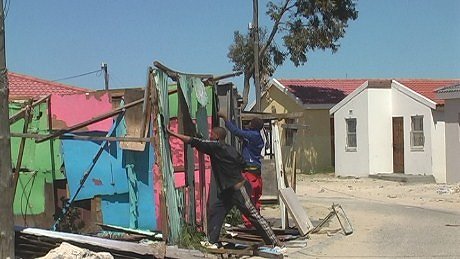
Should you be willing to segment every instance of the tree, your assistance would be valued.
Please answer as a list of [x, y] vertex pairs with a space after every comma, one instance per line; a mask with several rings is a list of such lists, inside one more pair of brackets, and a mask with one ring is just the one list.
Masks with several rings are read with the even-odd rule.
[[[331, 49], [334, 54], [340, 46], [338, 40], [344, 36], [349, 21], [357, 19], [358, 13], [354, 0], [283, 0], [279, 5], [270, 0], [267, 5], [267, 14], [273, 22], [269, 35], [264, 27], [258, 29], [260, 48], [259, 52], [260, 72], [260, 78], [266, 78], [272, 76], [278, 66], [283, 64], [287, 56], [296, 67], [305, 64], [308, 60], [308, 51]], [[245, 34], [238, 31], [234, 32], [234, 41], [229, 48], [228, 56], [234, 64], [233, 71], [244, 71], [243, 109], [247, 104], [250, 85], [250, 79], [254, 77], [254, 65], [252, 41], [255, 29]], [[282, 49], [275, 41], [276, 34], [280, 34], [282, 41]], [[261, 82], [262, 86], [267, 82]]]

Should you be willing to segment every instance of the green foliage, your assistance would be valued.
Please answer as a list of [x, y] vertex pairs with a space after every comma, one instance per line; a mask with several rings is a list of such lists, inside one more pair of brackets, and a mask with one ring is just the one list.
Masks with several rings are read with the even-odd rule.
[[[356, 8], [355, 0], [284, 0], [280, 3], [274, 3], [274, 1], [269, 1], [267, 5], [267, 14], [273, 22], [270, 33], [267, 38], [267, 30], [262, 25], [259, 29], [260, 50], [259, 54], [261, 79], [265, 76], [272, 76], [277, 66], [282, 65], [288, 56], [295, 66], [303, 65], [308, 59], [308, 52], [319, 49], [323, 50], [330, 49], [333, 53], [337, 51], [340, 45], [337, 41], [344, 36], [349, 21], [357, 19], [358, 15]], [[228, 58], [234, 63], [234, 71], [244, 71], [245, 77], [253, 77], [253, 39], [250, 32], [245, 34], [238, 31], [234, 32], [234, 41], [229, 48]], [[282, 40], [282, 50], [276, 43], [276, 39]], [[245, 88], [248, 87], [249, 79], [245, 79]], [[279, 37], [274, 37], [280, 33]]]
[[202, 250], [202, 245], [199, 243], [205, 239], [205, 234], [201, 232], [197, 231], [196, 227], [190, 226], [192, 225], [185, 224], [181, 231], [181, 233], [179, 243], [179, 247], [189, 249], [195, 249]]
[[243, 223], [242, 216], [239, 210], [234, 207], [233, 207], [227, 215], [225, 219], [225, 223], [227, 223], [233, 226], [236, 226]]

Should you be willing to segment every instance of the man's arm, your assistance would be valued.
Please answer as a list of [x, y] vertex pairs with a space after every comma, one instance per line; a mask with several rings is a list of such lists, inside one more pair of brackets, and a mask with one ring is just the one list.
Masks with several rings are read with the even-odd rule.
[[197, 138], [193, 138], [189, 136], [178, 133], [173, 132], [168, 128], [167, 130], [170, 135], [180, 139], [181, 140], [186, 144], [191, 144], [191, 146], [196, 148], [197, 150], [201, 152], [209, 155], [213, 154], [213, 148], [214, 148], [216, 144], [215, 142], [205, 141]]
[[186, 144], [190, 143], [192, 138], [189, 136], [178, 133], [176, 133], [172, 131], [168, 128], [167, 127], [167, 131], [170, 135], [180, 139], [181, 140]]
[[228, 118], [223, 112], [219, 112], [218, 115], [220, 117], [225, 121], [225, 125], [228, 130], [233, 134], [236, 136], [244, 138], [248, 138], [251, 137], [251, 133], [248, 131], [243, 130], [237, 127], [233, 121], [228, 120]]

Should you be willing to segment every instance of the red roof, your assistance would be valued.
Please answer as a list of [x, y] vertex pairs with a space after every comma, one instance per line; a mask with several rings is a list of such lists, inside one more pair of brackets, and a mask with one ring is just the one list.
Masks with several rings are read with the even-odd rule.
[[8, 72], [9, 94], [9, 99], [31, 98], [51, 94], [71, 94], [91, 92], [92, 90], [67, 85], [59, 83], [41, 79], [34, 77], [11, 72]]
[[444, 104], [444, 100], [437, 98], [436, 94], [436, 90], [443, 87], [449, 86], [455, 84], [460, 83], [460, 79], [438, 80], [434, 79], [401, 79], [397, 81], [411, 89], [416, 92], [432, 100], [438, 104]]
[[[375, 80], [373, 79], [279, 79], [278, 81], [305, 104], [334, 104], [339, 102], [349, 94], [368, 80]], [[416, 92], [430, 99], [439, 104], [443, 104], [443, 100], [436, 98], [436, 89], [454, 84], [460, 82], [460, 79], [394, 79], [397, 81]]]

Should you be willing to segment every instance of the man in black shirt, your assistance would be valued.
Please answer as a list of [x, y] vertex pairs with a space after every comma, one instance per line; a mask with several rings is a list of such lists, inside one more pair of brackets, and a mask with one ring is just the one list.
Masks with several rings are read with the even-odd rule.
[[197, 150], [210, 156], [213, 173], [216, 181], [218, 193], [217, 197], [217, 201], [211, 209], [208, 227], [208, 239], [211, 246], [216, 247], [218, 242], [221, 228], [224, 222], [225, 217], [234, 205], [235, 205], [251, 222], [266, 244], [282, 247], [282, 243], [278, 240], [268, 223], [259, 213], [254, 206], [250, 198], [251, 190], [251, 186], [242, 176], [241, 172], [245, 165], [245, 161], [235, 148], [225, 143], [226, 131], [223, 127], [214, 127], [211, 132], [210, 141], [200, 139], [172, 132], [168, 129], [169, 134], [180, 139], [185, 143], [189, 144]]

